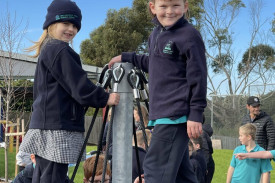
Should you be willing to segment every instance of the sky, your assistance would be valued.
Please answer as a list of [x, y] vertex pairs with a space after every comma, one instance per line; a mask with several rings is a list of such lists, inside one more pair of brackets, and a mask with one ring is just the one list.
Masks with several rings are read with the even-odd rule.
[[[4, 10], [8, 9], [12, 16], [16, 16], [18, 21], [22, 19], [22, 25], [26, 25], [28, 22], [27, 33], [23, 41], [23, 47], [28, 47], [32, 45], [31, 41], [35, 41], [39, 39], [39, 38], [42, 33], [42, 26], [45, 20], [45, 17], [47, 12], [47, 8], [50, 4], [52, 0], [0, 0], [0, 15], [3, 16]], [[82, 41], [89, 38], [89, 34], [95, 29], [104, 23], [108, 9], [114, 9], [118, 10], [121, 8], [127, 7], [131, 7], [133, 0], [101, 0], [103, 1], [95, 0], [75, 0], [82, 12], [82, 27], [80, 31], [74, 39], [73, 47], [77, 53], [80, 53], [80, 45]], [[246, 51], [242, 48], [245, 48], [248, 40], [245, 40], [248, 35], [249, 30], [248, 29], [249, 19], [247, 19], [248, 15], [245, 11], [241, 11], [240, 16], [235, 24], [236, 28], [235, 35], [237, 37], [241, 36], [243, 40], [238, 43], [241, 52]], [[263, 0], [264, 4], [263, 13], [263, 17], [271, 20], [274, 16], [275, 8], [274, 0]], [[267, 27], [271, 27], [270, 22], [265, 23]], [[243, 0], [246, 5], [250, 0]]]
[[[28, 24], [27, 30], [28, 30], [24, 40], [23, 41], [23, 47], [28, 47], [32, 45], [31, 41], [37, 41], [43, 32], [42, 28], [47, 12], [47, 8], [53, 0], [0, 0], [0, 16], [2, 17], [7, 8], [14, 18], [16, 12], [16, 18], [18, 21], [22, 19], [22, 25]], [[81, 10], [82, 12], [82, 25], [81, 29], [74, 39], [73, 42], [73, 46], [76, 52], [80, 54], [80, 45], [82, 41], [89, 38], [89, 34], [95, 29], [104, 23], [107, 13], [108, 9], [114, 9], [118, 10], [125, 7], [132, 7], [132, 0], [74, 0]]]

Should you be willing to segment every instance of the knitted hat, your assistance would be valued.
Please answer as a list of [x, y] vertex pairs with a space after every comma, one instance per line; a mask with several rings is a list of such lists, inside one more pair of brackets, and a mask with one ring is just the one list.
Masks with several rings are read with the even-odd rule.
[[47, 29], [51, 24], [58, 22], [67, 22], [67, 21], [74, 24], [77, 27], [78, 31], [81, 29], [81, 20], [82, 18], [81, 11], [77, 5], [76, 4], [76, 3], [70, 0], [53, 0], [49, 7], [48, 6], [47, 12], [46, 19], [43, 25], [43, 29]]

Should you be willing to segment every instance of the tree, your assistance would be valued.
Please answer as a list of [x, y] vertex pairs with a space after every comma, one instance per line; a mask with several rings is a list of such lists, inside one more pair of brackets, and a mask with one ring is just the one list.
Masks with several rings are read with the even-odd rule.
[[[102, 66], [108, 62], [111, 58], [117, 55], [121, 54], [121, 52], [134, 51], [138, 53], [147, 53], [147, 42], [149, 35], [153, 29], [153, 25], [151, 22], [152, 17], [150, 16], [149, 12], [144, 10], [148, 9], [148, 0], [134, 0], [133, 3], [132, 8], [123, 8], [117, 11], [115, 10], [109, 10], [107, 16], [105, 24], [99, 27], [90, 34], [90, 39], [84, 40], [81, 44], [81, 50], [80, 55], [85, 64], [90, 64], [98, 66]], [[200, 14], [203, 12], [201, 8], [202, 0], [197, 1], [195, 0], [191, 0], [193, 5], [190, 5], [190, 20], [199, 27], [200, 23]]]
[[[272, 30], [270, 30], [274, 33], [272, 34], [275, 34], [275, 18], [272, 20]], [[275, 12], [274, 15], [275, 16]]]
[[[22, 27], [22, 19], [18, 21], [15, 13], [13, 17], [7, 9], [6, 13], [1, 15], [0, 20], [0, 50], [1, 54], [0, 61], [0, 74], [3, 81], [1, 84], [1, 92], [4, 91], [2, 94], [3, 100], [5, 105], [4, 109], [5, 109], [3, 117], [1, 114], [1, 120], [4, 116], [7, 125], [7, 122], [10, 121], [10, 112], [13, 106], [16, 102], [14, 100], [17, 94], [17, 88], [15, 88], [13, 84], [14, 82], [14, 78], [16, 65], [12, 58], [15, 54], [19, 52], [21, 46], [21, 42], [25, 34], [28, 25]], [[8, 155], [7, 148], [5, 148], [5, 181], [8, 182]], [[8, 141], [7, 135], [5, 136], [5, 143], [7, 147]], [[6, 128], [4, 133], [7, 133], [8, 128]]]
[[[241, 119], [243, 112], [240, 110], [239, 105], [245, 106], [245, 97], [243, 96], [250, 85], [257, 82], [267, 82], [272, 80], [270, 72], [274, 66], [274, 51], [271, 46], [262, 44], [259, 40], [259, 34], [262, 27], [268, 20], [261, 20], [261, 14], [263, 6], [263, 0], [251, 1], [246, 5], [240, 0], [204, 0], [204, 13], [202, 17], [202, 32], [206, 45], [206, 51], [208, 66], [208, 90], [210, 95], [216, 99], [216, 103], [209, 102], [207, 107], [211, 110], [216, 109], [213, 113], [220, 126], [233, 125], [238, 123], [233, 122]], [[247, 50], [240, 61], [239, 61], [236, 50], [234, 50], [234, 45], [242, 40], [242, 38], [236, 38], [234, 27], [234, 25], [238, 18], [241, 10], [245, 10], [249, 12], [250, 32], [246, 33], [249, 35], [250, 39], [247, 44]], [[237, 117], [236, 120], [232, 120], [232, 115]], [[227, 94], [231, 96], [219, 96], [222, 94]]]

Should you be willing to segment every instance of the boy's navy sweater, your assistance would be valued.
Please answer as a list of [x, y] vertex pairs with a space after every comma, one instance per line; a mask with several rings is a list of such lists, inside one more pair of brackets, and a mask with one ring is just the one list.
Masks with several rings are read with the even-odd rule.
[[82, 68], [82, 67], [79, 55], [70, 47], [68, 43], [54, 39], [50, 39], [42, 48], [38, 61], [35, 74], [33, 91], [34, 93], [34, 97], [33, 110], [29, 129], [58, 130], [63, 130], [84, 132], [84, 106], [101, 107], [105, 107], [109, 98], [109, 94], [104, 91], [103, 88], [95, 86], [87, 77], [86, 73]]
[[175, 119], [187, 115], [189, 120], [198, 122], [202, 122], [202, 114], [206, 105], [207, 76], [207, 72], [204, 43], [199, 32], [182, 17], [173, 26], [166, 28], [163, 27], [156, 18], [154, 20], [157, 25], [153, 31], [149, 38], [149, 55], [136, 55], [134, 52], [122, 53], [122, 62], [130, 62], [137, 67], [149, 73], [149, 90], [150, 110], [149, 119], [154, 120], [167, 117], [168, 118]]

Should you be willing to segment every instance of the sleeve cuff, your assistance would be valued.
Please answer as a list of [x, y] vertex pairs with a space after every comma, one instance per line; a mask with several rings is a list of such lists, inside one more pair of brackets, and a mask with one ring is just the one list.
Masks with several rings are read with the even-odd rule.
[[203, 118], [203, 110], [198, 110], [190, 109], [189, 115], [188, 116], [188, 120], [196, 122], [201, 122], [202, 124]]

